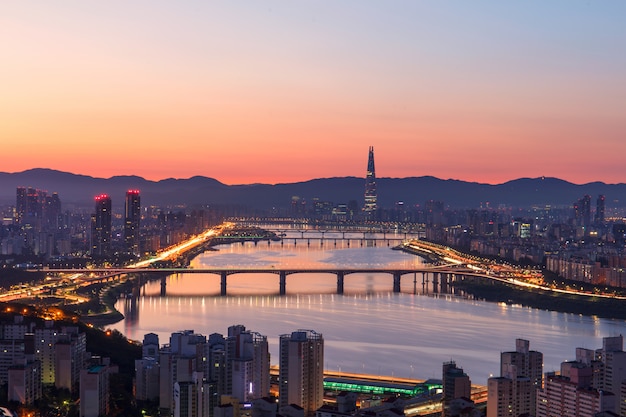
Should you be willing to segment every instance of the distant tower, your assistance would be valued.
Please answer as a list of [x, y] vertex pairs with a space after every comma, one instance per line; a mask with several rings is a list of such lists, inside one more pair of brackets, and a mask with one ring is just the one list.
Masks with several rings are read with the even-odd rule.
[[129, 190], [126, 192], [125, 210], [124, 237], [127, 251], [135, 255], [139, 255], [139, 228], [141, 213], [139, 190]]
[[370, 146], [369, 151], [367, 170], [365, 182], [365, 188], [363, 212], [369, 217], [373, 217], [375, 215], [377, 208], [377, 200], [376, 181], [374, 159], [374, 151], [373, 146]]
[[95, 212], [92, 216], [91, 220], [92, 224], [91, 249], [91, 255], [104, 256], [110, 254], [111, 244], [111, 198], [106, 194], [102, 194], [95, 197]]
[[306, 416], [314, 415], [316, 410], [322, 406], [324, 398], [323, 381], [324, 342], [321, 334], [311, 330], [299, 330], [279, 337], [279, 408], [295, 404], [303, 408]]

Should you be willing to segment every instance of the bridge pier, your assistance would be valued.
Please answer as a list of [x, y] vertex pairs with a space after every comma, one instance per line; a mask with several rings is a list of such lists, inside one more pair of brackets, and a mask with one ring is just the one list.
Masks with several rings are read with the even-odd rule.
[[394, 272], [393, 275], [393, 292], [396, 293], [400, 293], [401, 291], [401, 274], [398, 272]]
[[344, 272], [342, 271], [338, 271], [337, 274], [337, 294], [343, 295], [344, 293]]
[[221, 278], [221, 290], [220, 295], [222, 296], [226, 296], [227, 294], [227, 273], [224, 271], [223, 270], [220, 274]]
[[433, 272], [433, 281], [432, 279], [433, 287], [433, 293], [438, 293], [439, 283], [439, 273], [437, 272]]
[[279, 274], [279, 294], [282, 295], [286, 295], [286, 272], [284, 271], [280, 271]]
[[425, 278], [425, 274], [426, 273], [422, 272], [422, 292], [423, 294], [427, 293], [427, 289], [426, 288], [428, 281], [428, 280], [429, 279]]
[[414, 283], [413, 294], [416, 295], [417, 293], [417, 277], [416, 272], [414, 272], [414, 276], [413, 285]]
[[440, 292], [445, 294], [446, 293], [447, 293], [448, 282], [448, 278], [449, 274], [445, 273], [441, 273]]
[[160, 287], [160, 296], [162, 297], [166, 296], [166, 276], [164, 276], [161, 278]]

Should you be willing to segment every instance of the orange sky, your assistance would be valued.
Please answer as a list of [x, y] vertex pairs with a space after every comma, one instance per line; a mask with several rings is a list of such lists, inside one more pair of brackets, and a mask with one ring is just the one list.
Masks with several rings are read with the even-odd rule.
[[495, 183], [521, 177], [556, 176], [579, 184], [597, 180], [613, 183], [626, 182], [623, 160], [626, 150], [626, 27], [623, 22], [626, 3], [562, 1], [507, 4], [495, 1], [461, 2], [317, 2], [308, 4], [272, 2], [262, 4], [140, 1], [136, 3], [5, 2], [0, 7], [0, 36], [11, 41], [0, 44], [2, 90], [0, 101], [1, 172], [15, 172], [39, 166], [100, 177], [134, 174], [153, 180], [204, 175], [229, 184], [295, 182], [319, 177], [365, 176], [368, 146], [374, 145], [378, 177], [432, 176]]

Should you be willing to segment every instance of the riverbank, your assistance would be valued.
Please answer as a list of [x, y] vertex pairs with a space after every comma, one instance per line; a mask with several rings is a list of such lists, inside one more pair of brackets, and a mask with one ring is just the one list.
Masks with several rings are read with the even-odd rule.
[[626, 303], [622, 300], [603, 297], [597, 297], [549, 292], [536, 289], [526, 289], [498, 282], [486, 283], [463, 281], [450, 283], [457, 289], [480, 300], [510, 304], [516, 304], [537, 309], [605, 318], [626, 320]]

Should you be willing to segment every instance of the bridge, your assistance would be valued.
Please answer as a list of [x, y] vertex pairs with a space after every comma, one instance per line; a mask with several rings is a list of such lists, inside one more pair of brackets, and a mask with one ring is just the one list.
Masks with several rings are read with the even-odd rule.
[[166, 276], [171, 274], [192, 273], [215, 274], [221, 277], [220, 293], [223, 297], [227, 295], [227, 281], [229, 276], [237, 274], [277, 274], [279, 279], [279, 295], [286, 295], [287, 276], [302, 273], [335, 274], [337, 281], [336, 294], [344, 294], [344, 284], [346, 276], [353, 274], [389, 274], [393, 280], [393, 292], [397, 293], [401, 292], [401, 280], [403, 276], [413, 274], [414, 291], [418, 283], [417, 274], [421, 274], [421, 283], [423, 291], [429, 282], [427, 274], [432, 274], [432, 283], [435, 291], [446, 292], [450, 282], [469, 277], [487, 277], [461, 265], [444, 265], [413, 268], [275, 268], [141, 268], [112, 268], [90, 269], [83, 270], [79, 269], [52, 269], [48, 272], [61, 273], [79, 273], [104, 274], [100, 277], [96, 276], [82, 279], [92, 282], [105, 281], [124, 274], [161, 274], [161, 295], [166, 295]]
[[[338, 241], [345, 241], [347, 246], [350, 247], [351, 241], [355, 241], [361, 246], [377, 246], [387, 244], [385, 246], [400, 245], [409, 239], [417, 237], [417, 234], [412, 234], [408, 232], [386, 231], [377, 232], [363, 231], [313, 230], [279, 229], [266, 229], [277, 234], [280, 238], [281, 247], [286, 242], [292, 242], [296, 245], [303, 240], [309, 246], [314, 242], [319, 242], [320, 246], [327, 242], [332, 242], [336, 246]], [[270, 240], [267, 244], [270, 245]]]

